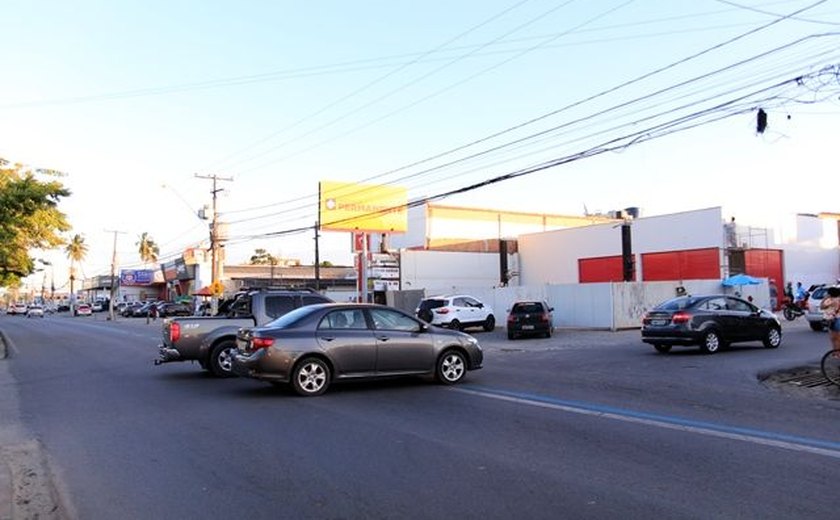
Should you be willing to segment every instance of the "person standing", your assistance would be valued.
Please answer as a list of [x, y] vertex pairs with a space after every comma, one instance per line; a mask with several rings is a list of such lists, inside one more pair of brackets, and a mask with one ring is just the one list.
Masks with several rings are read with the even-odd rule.
[[829, 336], [831, 347], [836, 351], [840, 351], [840, 287], [829, 287], [827, 290], [827, 296], [823, 298], [820, 304], [820, 308], [828, 324], [829, 332]]

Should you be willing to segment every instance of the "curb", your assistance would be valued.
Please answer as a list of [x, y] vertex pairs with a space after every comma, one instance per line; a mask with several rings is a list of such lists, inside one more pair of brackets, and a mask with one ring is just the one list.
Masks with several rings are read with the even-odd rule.
[[[12, 520], [12, 504], [13, 488], [11, 471], [1, 451], [0, 453], [0, 520]], [[6, 338], [2, 330], [0, 330], [0, 361], [5, 360], [7, 356]]]

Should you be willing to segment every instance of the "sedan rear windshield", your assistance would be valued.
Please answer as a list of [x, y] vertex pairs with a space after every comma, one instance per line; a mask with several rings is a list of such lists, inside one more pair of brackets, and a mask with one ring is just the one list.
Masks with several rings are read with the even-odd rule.
[[703, 298], [693, 297], [680, 297], [661, 303], [655, 308], [656, 310], [675, 311], [692, 307], [704, 299]]
[[312, 305], [308, 306], [299, 307], [269, 322], [264, 326], [267, 328], [284, 329], [297, 327], [299, 323], [303, 321], [313, 312], [318, 309], [322, 305]]

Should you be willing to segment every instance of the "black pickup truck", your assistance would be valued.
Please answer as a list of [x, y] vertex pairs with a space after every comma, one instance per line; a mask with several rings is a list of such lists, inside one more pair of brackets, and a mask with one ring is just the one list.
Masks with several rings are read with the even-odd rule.
[[234, 375], [231, 371], [231, 362], [236, 346], [235, 338], [239, 329], [263, 325], [299, 307], [307, 305], [333, 302], [330, 299], [310, 289], [257, 289], [244, 291], [238, 294], [230, 305], [217, 316], [181, 317], [164, 319], [162, 331], [163, 335], [163, 343], [159, 345], [159, 356], [155, 361], [155, 365], [178, 361], [198, 361], [202, 368], [219, 377], [230, 377]]

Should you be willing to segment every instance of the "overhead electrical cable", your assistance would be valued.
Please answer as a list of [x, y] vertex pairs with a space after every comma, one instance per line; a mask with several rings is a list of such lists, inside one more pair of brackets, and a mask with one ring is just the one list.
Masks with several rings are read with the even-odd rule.
[[[776, 19], [695, 53], [599, 92], [564, 106], [518, 124], [423, 159], [362, 179], [360, 183], [370, 182], [456, 153], [485, 142], [489, 141], [591, 102], [690, 62], [774, 26], [784, 19]], [[313, 199], [315, 195], [306, 196], [246, 209], [229, 211], [229, 213], [258, 210], [278, 205]], [[787, 17], [795, 16], [822, 4], [828, 0], [820, 0], [805, 7], [792, 12]], [[833, 32], [825, 35], [833, 35]]]

